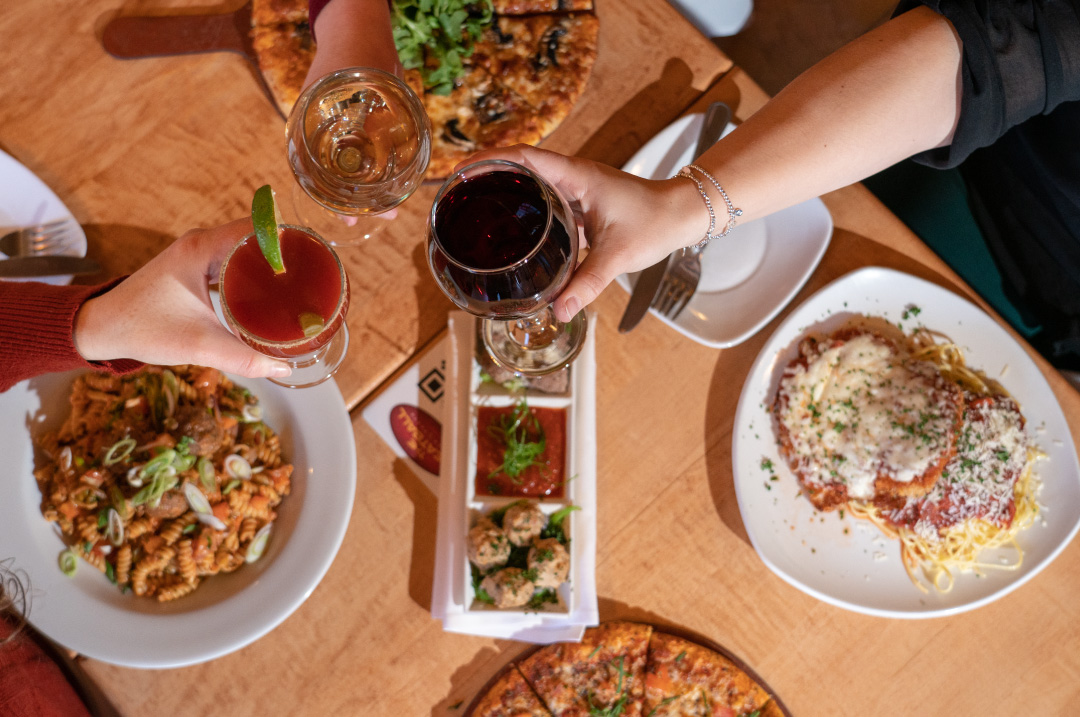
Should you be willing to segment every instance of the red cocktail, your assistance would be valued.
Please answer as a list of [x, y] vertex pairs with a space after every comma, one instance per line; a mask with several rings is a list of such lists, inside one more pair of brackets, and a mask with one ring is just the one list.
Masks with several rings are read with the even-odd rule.
[[344, 356], [349, 336], [344, 324], [350, 296], [348, 279], [340, 260], [329, 244], [309, 229], [291, 225], [281, 225], [280, 244], [286, 272], [277, 275], [262, 254], [255, 233], [250, 234], [237, 244], [222, 265], [220, 283], [222, 311], [230, 328], [241, 340], [265, 355], [287, 360], [293, 371], [292, 375], [277, 382], [294, 387], [318, 384], [334, 373]]

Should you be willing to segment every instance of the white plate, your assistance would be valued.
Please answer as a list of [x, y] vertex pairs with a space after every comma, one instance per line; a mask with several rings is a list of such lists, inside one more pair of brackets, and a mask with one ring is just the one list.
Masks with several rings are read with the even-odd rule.
[[[708, 346], [723, 348], [741, 343], [761, 329], [792, 299], [819, 263], [831, 239], [833, 226], [831, 216], [821, 200], [817, 198], [736, 227], [726, 238], [711, 242], [702, 255], [702, 275], [697, 291], [674, 322], [650, 309], [660, 320], [692, 339]], [[692, 160], [703, 115], [693, 114], [680, 118], [651, 139], [622, 169], [632, 174], [649, 178], [669, 178]], [[619, 275], [615, 281], [628, 292], [637, 279], [635, 275]], [[735, 129], [730, 124], [724, 134]]]
[[[973, 304], [929, 282], [893, 270], [871, 267], [848, 274], [813, 295], [787, 317], [763, 348], [744, 385], [737, 409], [733, 442], [733, 473], [740, 511], [751, 542], [764, 562], [780, 577], [805, 592], [833, 605], [872, 615], [917, 618], [957, 614], [995, 601], [1031, 579], [1060, 553], [1080, 528], [1080, 467], [1067, 423], [1054, 395], [1037, 366], [1001, 326]], [[1044, 508], [1035, 524], [1019, 536], [1025, 559], [1017, 571], [987, 571], [984, 577], [960, 574], [951, 592], [923, 594], [910, 581], [901, 562], [898, 542], [886, 539], [870, 522], [816, 511], [805, 497], [799, 497], [797, 480], [778, 453], [768, 412], [781, 371], [797, 353], [797, 343], [811, 327], [829, 332], [853, 313], [884, 317], [910, 331], [917, 323], [946, 334], [963, 349], [968, 364], [999, 380], [1021, 405], [1030, 435], [1048, 456], [1034, 468], [1043, 485], [1038, 501]], [[778, 481], [769, 481], [763, 458], [774, 464]], [[916, 318], [903, 316], [911, 304], [922, 309]], [[983, 551], [990, 563], [1007, 555]]]
[[283, 453], [295, 466], [292, 491], [281, 505], [268, 548], [263, 558], [232, 573], [207, 579], [191, 596], [166, 604], [121, 593], [102, 574], [81, 560], [75, 577], [65, 577], [58, 567], [58, 556], [65, 547], [54, 524], [45, 521], [40, 514], [40, 493], [33, 477], [34, 459], [31, 433], [57, 426], [67, 412], [67, 394], [77, 372], [49, 375], [22, 382], [0, 396], [0, 419], [8, 429], [0, 433], [0, 456], [4, 456], [6, 489], [0, 508], [0, 554], [28, 574], [32, 587], [31, 624], [55, 641], [86, 656], [119, 665], [144, 668], [174, 668], [213, 659], [248, 645], [283, 621], [311, 594], [332, 562], [344, 536], [355, 494], [356, 466], [354, 442], [348, 413], [334, 381], [301, 390], [289, 390], [265, 380], [233, 378], [259, 396], [266, 420], [281, 436]]
[[[14, 228], [61, 219], [71, 219], [70, 246], [63, 254], [74, 256], [85, 256], [87, 248], [86, 237], [81, 227], [58, 197], [34, 174], [11, 156], [0, 150], [0, 228]], [[57, 285], [70, 283], [72, 275], [57, 275], [32, 279], [10, 279], [14, 281], [35, 280]], [[7, 257], [0, 251], [0, 260]]]

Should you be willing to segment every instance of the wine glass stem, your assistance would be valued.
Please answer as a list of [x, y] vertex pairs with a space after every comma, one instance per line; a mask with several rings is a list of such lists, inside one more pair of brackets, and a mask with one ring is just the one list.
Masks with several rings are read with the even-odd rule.
[[518, 319], [509, 326], [509, 334], [516, 343], [524, 348], [535, 350], [549, 346], [556, 341], [561, 329], [561, 325], [555, 317], [552, 307], [548, 306], [535, 313], [526, 317]]

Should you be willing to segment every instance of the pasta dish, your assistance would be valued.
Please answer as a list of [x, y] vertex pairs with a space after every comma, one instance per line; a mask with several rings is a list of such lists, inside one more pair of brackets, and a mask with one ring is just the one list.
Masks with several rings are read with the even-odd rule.
[[[857, 517], [867, 519], [900, 544], [903, 563], [914, 584], [926, 592], [919, 571], [936, 590], [948, 592], [958, 572], [1019, 568], [1024, 556], [1016, 535], [1034, 522], [1039, 510], [1035, 497], [1038, 486], [1031, 464], [1042, 455], [1026, 435], [1021, 409], [1000, 384], [966, 365], [961, 349], [924, 329], [908, 335], [868, 319], [867, 324], [844, 329], [826, 337], [811, 337], [800, 343], [800, 355], [782, 372], [772, 409], [780, 452], [797, 476], [804, 494], [820, 510], [846, 509]], [[1016, 557], [1004, 563], [979, 561], [982, 549], [1011, 547]]]
[[86, 373], [75, 380], [70, 394], [70, 413], [58, 430], [42, 434], [34, 440], [47, 460], [34, 473], [42, 495], [41, 511], [45, 519], [56, 523], [69, 547], [60, 556], [61, 570], [74, 574], [79, 556], [105, 574], [117, 587], [164, 602], [192, 593], [207, 576], [233, 571], [263, 554], [279, 503], [289, 493], [293, 466], [282, 462], [279, 436], [263, 422], [258, 398], [215, 369], [197, 366], [148, 367], [127, 376]]

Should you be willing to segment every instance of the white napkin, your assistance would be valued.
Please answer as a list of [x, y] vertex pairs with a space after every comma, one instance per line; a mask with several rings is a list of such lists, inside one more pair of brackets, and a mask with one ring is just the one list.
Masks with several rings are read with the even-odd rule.
[[460, 311], [450, 314], [446, 361], [447, 384], [444, 404], [436, 559], [431, 614], [442, 621], [446, 631], [540, 643], [580, 640], [586, 626], [597, 624], [599, 619], [595, 581], [596, 523], [595, 317], [590, 317], [587, 341], [574, 365], [572, 373], [575, 419], [572, 440], [571, 475], [575, 475], [574, 502], [581, 509], [571, 514], [571, 583], [573, 587], [570, 613], [505, 613], [489, 610], [471, 610], [465, 605], [466, 583], [470, 578], [465, 550], [468, 508], [467, 504], [470, 415], [469, 397], [473, 366], [474, 317]]

